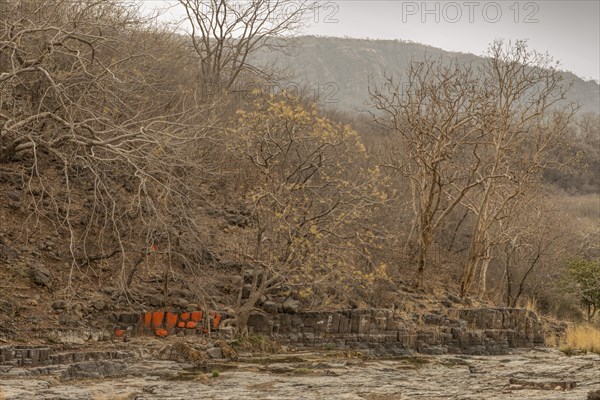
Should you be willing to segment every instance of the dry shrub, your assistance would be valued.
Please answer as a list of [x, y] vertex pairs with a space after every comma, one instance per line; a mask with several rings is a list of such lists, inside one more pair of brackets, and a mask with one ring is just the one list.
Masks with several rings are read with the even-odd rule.
[[559, 343], [559, 341], [557, 335], [554, 333], [552, 333], [545, 336], [545, 343], [547, 347], [555, 348], [558, 347]]
[[578, 350], [600, 354], [600, 329], [590, 325], [576, 325], [568, 328], [566, 331], [566, 336], [560, 350], [568, 354], [572, 353], [573, 351]]
[[256, 336], [242, 337], [236, 340], [231, 343], [232, 347], [234, 347], [236, 351], [240, 352], [261, 353], [277, 353], [281, 350], [281, 346], [267, 337], [260, 335], [254, 335]]
[[538, 302], [535, 298], [531, 297], [527, 297], [526, 301], [524, 305], [524, 308], [537, 314], [540, 314], [540, 311], [538, 306]]

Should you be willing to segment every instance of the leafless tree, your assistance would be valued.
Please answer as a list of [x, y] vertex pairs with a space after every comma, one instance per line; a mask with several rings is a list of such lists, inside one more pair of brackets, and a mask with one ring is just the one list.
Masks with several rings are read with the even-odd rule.
[[397, 151], [390, 166], [404, 175], [408, 180], [412, 198], [414, 216], [410, 237], [416, 237], [418, 245], [417, 256], [418, 271], [421, 276], [427, 266], [427, 254], [436, 233], [455, 208], [460, 205], [463, 198], [469, 191], [482, 182], [482, 177], [475, 175], [481, 161], [475, 154], [482, 134], [476, 112], [479, 106], [476, 89], [477, 79], [472, 69], [451, 62], [427, 60], [422, 62], [414, 62], [410, 65], [406, 82], [398, 82], [390, 76], [383, 86], [369, 89], [375, 108], [373, 115], [376, 122], [386, 127], [397, 135]]
[[[161, 249], [172, 249], [183, 229], [191, 229], [188, 203], [193, 190], [184, 172], [199, 164], [196, 158], [186, 156], [191, 145], [205, 137], [207, 130], [197, 124], [201, 116], [185, 77], [185, 48], [173, 34], [153, 28], [140, 17], [136, 8], [110, 0], [74, 2], [63, 0], [42, 0], [26, 2], [3, 2], [3, 14], [0, 23], [0, 164], [19, 164], [28, 178], [28, 187], [33, 199], [33, 215], [49, 217], [70, 234], [71, 277], [81, 265], [119, 255], [122, 260], [122, 283], [126, 286], [140, 261], [156, 243], [162, 242]], [[48, 197], [54, 206], [54, 212], [40, 208]], [[178, 60], [181, 71], [174, 73], [173, 60]], [[76, 207], [81, 202], [87, 205], [83, 208]]]
[[199, 82], [205, 100], [216, 94], [234, 90], [233, 85], [245, 76], [264, 76], [266, 72], [264, 66], [255, 65], [256, 61], [253, 57], [260, 49], [280, 50], [286, 47], [291, 35], [301, 29], [308, 4], [303, 0], [264, 0], [242, 1], [216, 0], [178, 0], [185, 10], [190, 29], [189, 34], [194, 50], [199, 58]]
[[490, 232], [511, 204], [519, 201], [523, 193], [540, 178], [542, 172], [553, 163], [553, 149], [565, 144], [565, 132], [574, 112], [570, 105], [561, 106], [560, 102], [564, 100], [567, 88], [563, 86], [561, 74], [549, 56], [529, 50], [525, 42], [519, 41], [513, 44], [496, 41], [490, 47], [487, 61], [483, 69], [481, 105], [478, 115], [481, 125], [482, 139], [476, 155], [482, 162], [477, 171], [477, 177], [483, 183], [462, 199], [462, 204], [474, 213], [476, 219], [471, 235], [471, 243], [462, 277], [461, 292], [464, 296], [470, 289], [478, 269], [484, 282], [489, 262]]
[[530, 187], [521, 197], [520, 201], [512, 203], [505, 211], [491, 230], [487, 233], [486, 252], [479, 275], [478, 296], [483, 298], [488, 290], [487, 284], [489, 280], [488, 269], [497, 271], [492, 275], [495, 283], [489, 289], [490, 295], [494, 295], [508, 307], [517, 307], [525, 295], [532, 295], [530, 288], [539, 286], [534, 282], [544, 275], [549, 276], [560, 272], [562, 264], [568, 252], [567, 232], [572, 229], [565, 213], [560, 210], [542, 185], [536, 185]]
[[498, 40], [491, 45], [487, 60], [476, 71], [469, 65], [458, 65], [452, 61], [425, 61], [411, 64], [404, 85], [388, 77], [385, 85], [371, 90], [375, 120], [398, 134], [398, 154], [391, 166], [401, 171], [408, 180], [413, 196], [414, 218], [411, 231], [417, 239], [418, 247], [417, 264], [420, 275], [425, 269], [427, 253], [436, 234], [455, 209], [464, 208], [474, 219], [461, 287], [463, 296], [469, 291], [476, 276], [480, 277], [480, 294], [485, 291], [486, 273], [494, 254], [493, 249], [496, 242], [496, 227], [527, 190], [539, 180], [542, 172], [554, 162], [553, 151], [564, 143], [565, 133], [574, 111], [569, 105], [561, 105], [567, 89], [561, 85], [561, 74], [548, 56], [528, 50], [525, 42], [507, 43]]

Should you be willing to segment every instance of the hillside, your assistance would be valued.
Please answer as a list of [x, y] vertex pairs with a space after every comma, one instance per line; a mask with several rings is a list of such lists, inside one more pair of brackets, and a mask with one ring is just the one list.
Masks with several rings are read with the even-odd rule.
[[[478, 374], [503, 391], [549, 390], [564, 400], [600, 387], [600, 381], [590, 384], [595, 358], [575, 355], [580, 351], [600, 353], [600, 249], [599, 204], [600, 114], [555, 112], [555, 93], [561, 93], [562, 72], [551, 68], [551, 55], [539, 55], [522, 41], [509, 45], [497, 40], [490, 45], [489, 60], [409, 43], [304, 37], [276, 54], [269, 38], [287, 38], [297, 25], [288, 19], [272, 28], [273, 19], [288, 2], [212, 0], [215, 10], [206, 10], [204, 1], [180, 1], [197, 30], [190, 38], [142, 13], [136, 4], [121, 1], [75, 2], [65, 0], [4, 1], [0, 15], [0, 400], [79, 399], [258, 398], [297, 398], [326, 386], [339, 393], [336, 377], [358, 396], [370, 400], [405, 398], [405, 393], [420, 393], [428, 399], [460, 396], [453, 388], [378, 390], [399, 380], [380, 378], [430, 365], [433, 376], [445, 368], [444, 381], [469, 382], [466, 392], [492, 392], [474, 383]], [[361, 115], [370, 82], [401, 73], [410, 60], [432, 56], [411, 70], [411, 94], [396, 84], [372, 93], [372, 115]], [[552, 356], [539, 375], [526, 358], [514, 358], [517, 350], [559, 353], [539, 346], [559, 346], [577, 365]], [[589, 112], [598, 108], [598, 84], [576, 80], [571, 98]], [[501, 355], [512, 371], [492, 380], [482, 356]], [[292, 377], [296, 382], [286, 393], [270, 391]], [[533, 371], [528, 375], [515, 374], [515, 362]], [[271, 85], [288, 74], [288, 85]], [[378, 393], [364, 390], [375, 381]], [[365, 384], [365, 371], [376, 371]]]
[[[402, 76], [411, 60], [418, 60], [426, 57], [437, 58], [456, 58], [459, 63], [472, 63], [475, 68], [482, 63], [483, 58], [476, 55], [452, 52], [418, 43], [386, 40], [372, 40], [326, 37], [305, 36], [294, 40], [294, 48], [285, 54], [265, 51], [257, 56], [257, 63], [274, 64], [281, 68], [289, 69], [295, 76], [283, 86], [293, 90], [298, 86], [308, 86], [309, 94], [318, 95], [324, 103], [346, 110], [364, 110], [368, 95], [369, 80], [375, 83], [381, 82], [384, 74], [392, 74], [396, 77]], [[573, 82], [569, 100], [576, 102], [581, 106], [581, 112], [600, 112], [600, 86], [595, 81], [586, 81], [569, 72], [564, 72], [565, 82]]]
[[[71, 3], [53, 0], [33, 12], [15, 7], [7, 18], [19, 29], [0, 23], [0, 38], [11, 44], [0, 48], [0, 74], [0, 277], [0, 340], [27, 340], [45, 329], [93, 326], [124, 311], [147, 312], [163, 308], [184, 313], [212, 310], [227, 314], [238, 335], [244, 335], [255, 312], [278, 314], [282, 311], [387, 308], [402, 311], [408, 319], [438, 310], [487, 304], [513, 308], [538, 300], [541, 311], [572, 319], [583, 318], [577, 291], [561, 287], [568, 260], [578, 256], [590, 259], [583, 267], [598, 267], [597, 176], [550, 170], [556, 164], [576, 164], [570, 159], [597, 162], [598, 119], [539, 118], [528, 108], [498, 109], [506, 93], [471, 84], [482, 80], [459, 67], [448, 76], [446, 63], [430, 63], [441, 87], [423, 82], [421, 107], [390, 106], [389, 112], [403, 122], [391, 127], [381, 118], [348, 125], [342, 116], [320, 109], [310, 98], [257, 90], [244, 100], [231, 91], [257, 81], [251, 66], [227, 61], [244, 50], [237, 41], [207, 41], [190, 56], [190, 45], [176, 33], [157, 30], [142, 20], [132, 21], [120, 4], [99, 21], [103, 7], [71, 11]], [[399, 75], [412, 58], [458, 56], [458, 62], [476, 65], [483, 59], [410, 43], [301, 37], [288, 56], [263, 47], [259, 60], [294, 67], [298, 85], [342, 109], [363, 108], [369, 79], [378, 82], [386, 73]], [[499, 42], [494, 60], [515, 60], [487, 74], [489, 87], [507, 89], [516, 97], [561, 80], [543, 58], [527, 64], [529, 50], [522, 42], [507, 50]], [[598, 107], [598, 84], [577, 81], [572, 95], [586, 100], [584, 111]], [[56, 21], [51, 42], [44, 32], [46, 21]], [[74, 41], [66, 52], [56, 51], [53, 46]], [[537, 99], [543, 114], [548, 103], [542, 93]], [[528, 65], [534, 74], [522, 74], [515, 66]], [[79, 29], [62, 17], [72, 12]], [[569, 194], [544, 185], [544, 177]], [[223, 52], [231, 57], [209, 59]], [[107, 32], [100, 40], [94, 32]]]

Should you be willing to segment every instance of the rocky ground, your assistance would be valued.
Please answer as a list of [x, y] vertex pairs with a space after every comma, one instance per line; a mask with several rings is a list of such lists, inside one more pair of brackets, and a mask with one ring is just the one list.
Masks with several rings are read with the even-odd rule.
[[391, 359], [371, 359], [357, 352], [330, 350], [307, 352], [294, 352], [265, 356], [242, 355], [237, 362], [213, 363], [201, 369], [181, 362], [155, 359], [150, 353], [139, 353], [131, 359], [88, 361], [67, 365], [39, 368], [15, 368], [0, 371], [0, 400], [115, 399], [237, 399], [360, 399], [381, 400], [410, 399], [538, 399], [551, 400], [600, 399], [593, 393], [600, 390], [600, 355], [585, 355], [567, 356], [556, 350], [536, 349], [499, 356], [469, 356], [455, 355], [406, 357]]

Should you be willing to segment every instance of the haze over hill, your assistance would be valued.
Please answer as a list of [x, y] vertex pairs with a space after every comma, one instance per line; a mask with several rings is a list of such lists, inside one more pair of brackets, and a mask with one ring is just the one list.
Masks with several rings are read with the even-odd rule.
[[[459, 63], [473, 63], [474, 67], [482, 62], [483, 58], [475, 55], [448, 51], [418, 43], [387, 40], [375, 40], [306, 36], [297, 39], [292, 49], [286, 54], [270, 52], [262, 52], [258, 57], [258, 63], [275, 63], [276, 66], [290, 70], [295, 77], [282, 86], [294, 91], [299, 86], [307, 86], [310, 94], [319, 97], [323, 103], [343, 109], [363, 111], [367, 108], [369, 80], [376, 84], [382, 82], [384, 74], [392, 74], [396, 77], [402, 76], [411, 60], [419, 60], [425, 57], [440, 58], [456, 58]], [[579, 104], [582, 112], [600, 112], [600, 85], [594, 81], [586, 81], [568, 71], [564, 73], [564, 83], [574, 82], [568, 99]]]

